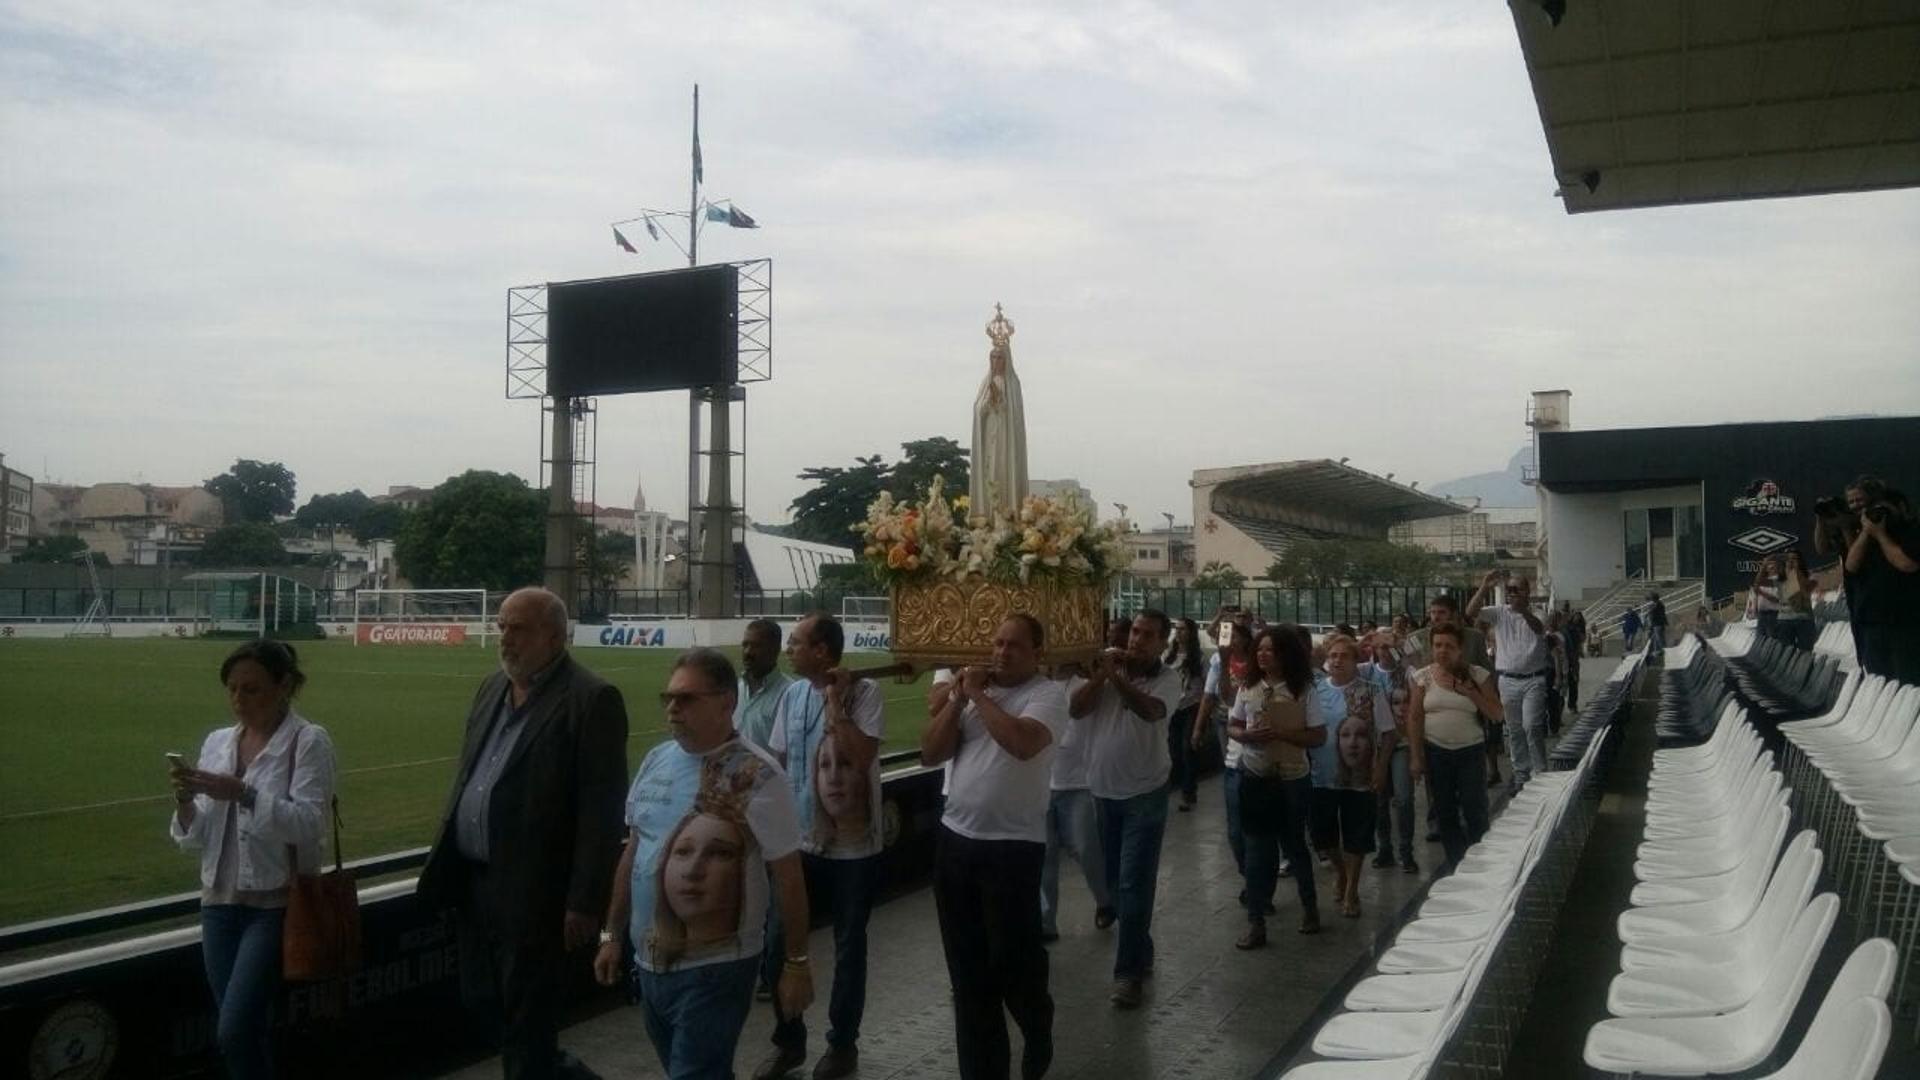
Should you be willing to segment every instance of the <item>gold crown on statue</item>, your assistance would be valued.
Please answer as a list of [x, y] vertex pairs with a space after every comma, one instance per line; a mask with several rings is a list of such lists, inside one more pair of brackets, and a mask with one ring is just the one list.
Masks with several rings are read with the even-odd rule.
[[1015, 332], [1014, 324], [1004, 316], [1000, 303], [995, 304], [995, 316], [986, 326], [986, 333], [995, 345], [1006, 345]]

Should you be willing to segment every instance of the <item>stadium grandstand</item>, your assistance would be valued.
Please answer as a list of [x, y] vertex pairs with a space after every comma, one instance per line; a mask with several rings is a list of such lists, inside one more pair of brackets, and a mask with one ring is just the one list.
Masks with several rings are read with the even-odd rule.
[[1467, 508], [1384, 477], [1327, 458], [1198, 470], [1192, 476], [1196, 566], [1224, 563], [1257, 580], [1295, 541], [1320, 539], [1387, 540], [1393, 527], [1407, 522], [1466, 513]]

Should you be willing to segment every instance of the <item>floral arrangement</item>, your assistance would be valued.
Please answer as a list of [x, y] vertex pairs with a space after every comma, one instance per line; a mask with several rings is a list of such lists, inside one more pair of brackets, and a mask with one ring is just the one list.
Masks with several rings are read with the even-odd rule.
[[1093, 509], [1071, 496], [1060, 499], [1029, 495], [1014, 514], [970, 515], [967, 496], [946, 497], [943, 477], [935, 476], [922, 503], [897, 502], [886, 492], [869, 506], [866, 521], [854, 527], [864, 540], [863, 553], [880, 581], [889, 585], [938, 579], [963, 579], [973, 575], [1004, 584], [1026, 584], [1037, 580], [1100, 585], [1131, 563], [1124, 539], [1130, 528], [1123, 519], [1096, 524]]

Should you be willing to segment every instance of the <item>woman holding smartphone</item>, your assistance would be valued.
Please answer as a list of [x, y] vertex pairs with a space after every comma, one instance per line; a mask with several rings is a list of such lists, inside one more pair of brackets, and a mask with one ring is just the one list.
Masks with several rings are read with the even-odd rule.
[[201, 870], [203, 957], [218, 1016], [216, 1041], [230, 1077], [243, 1080], [272, 1076], [270, 1015], [280, 983], [283, 920], [289, 883], [297, 871], [317, 872], [322, 861], [326, 816], [334, 794], [335, 755], [326, 730], [295, 713], [290, 702], [305, 680], [292, 646], [262, 638], [239, 646], [223, 661], [219, 673], [235, 723], [209, 732], [192, 769], [180, 755], [168, 755], [176, 804], [169, 832], [182, 850], [199, 853]]

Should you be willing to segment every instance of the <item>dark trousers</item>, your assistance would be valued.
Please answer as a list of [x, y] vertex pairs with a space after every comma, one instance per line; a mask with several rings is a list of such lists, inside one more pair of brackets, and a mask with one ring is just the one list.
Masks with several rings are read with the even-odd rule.
[[461, 998], [473, 1021], [500, 1046], [503, 1075], [508, 1080], [537, 1080], [569, 1074], [558, 1047], [557, 1032], [565, 986], [565, 958], [560, 921], [532, 935], [521, 928], [497, 925], [490, 916], [493, 906], [484, 865], [468, 863], [468, 885], [465, 902], [455, 912]]
[[1051, 1054], [1054, 1005], [1048, 990], [1048, 956], [1042, 943], [1039, 898], [1045, 844], [1020, 841], [988, 841], [968, 839], [942, 826], [938, 834], [934, 871], [934, 897], [952, 990], [959, 1073], [965, 1080], [1006, 1080], [1012, 1059], [1003, 1008], [1020, 1029], [1030, 1057], [1042, 1046]]
[[1920, 683], [1920, 626], [1894, 623], [1855, 624], [1856, 643], [1859, 662], [1867, 672], [1911, 684]]
[[1284, 854], [1294, 867], [1293, 877], [1303, 911], [1316, 908], [1317, 898], [1312, 861], [1306, 846], [1311, 784], [1307, 777], [1290, 780], [1239, 774], [1240, 811], [1245, 847], [1246, 908], [1250, 921], [1261, 921], [1277, 886], [1279, 857]]
[[1458, 864], [1468, 848], [1484, 836], [1488, 825], [1485, 749], [1479, 745], [1458, 749], [1447, 749], [1428, 743], [1424, 753], [1448, 871]]
[[1168, 727], [1168, 743], [1170, 758], [1169, 788], [1180, 792], [1183, 802], [1191, 804], [1197, 797], [1199, 754], [1192, 745], [1192, 729], [1198, 705], [1174, 712]]
[[[881, 855], [855, 859], [830, 859], [803, 852], [803, 864], [810, 913], [831, 912], [834, 941], [833, 981], [829, 999], [827, 1042], [834, 1046], [851, 1046], [857, 1042], [865, 1008], [868, 941], [867, 928], [881, 874]], [[777, 1046], [804, 1049], [808, 1040], [804, 1017], [778, 1017], [771, 1041]], [[777, 918], [772, 924], [767, 956], [774, 962], [782, 962], [787, 955], [784, 928]]]

